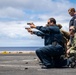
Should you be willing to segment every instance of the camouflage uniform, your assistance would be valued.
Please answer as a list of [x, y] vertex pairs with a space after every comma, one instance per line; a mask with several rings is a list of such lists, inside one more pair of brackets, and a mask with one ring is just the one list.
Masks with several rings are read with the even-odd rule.
[[61, 29], [62, 27], [62, 25], [61, 24], [57, 24], [57, 26], [58, 26], [63, 37], [62, 41], [63, 41], [64, 44], [63, 47], [65, 51], [65, 55], [66, 55], [67, 45], [68, 40], [69, 42], [70, 36], [69, 32], [65, 31]]
[[63, 42], [67, 44], [68, 40], [69, 42], [70, 36], [69, 32], [65, 31], [61, 29], [60, 30], [63, 36]]
[[70, 50], [69, 56], [75, 56], [76, 58], [76, 33], [75, 33], [73, 38], [71, 42], [71, 39], [70, 42], [71, 46], [69, 50]]
[[68, 42], [70, 38], [70, 34], [68, 32], [61, 29], [60, 30], [60, 31], [63, 36], [63, 40], [65, 53], [66, 56], [67, 46], [67, 42]]

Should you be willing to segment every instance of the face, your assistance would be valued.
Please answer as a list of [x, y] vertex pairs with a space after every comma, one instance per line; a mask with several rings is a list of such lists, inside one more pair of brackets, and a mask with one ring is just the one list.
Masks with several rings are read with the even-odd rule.
[[47, 23], [49, 27], [50, 26], [53, 26], [54, 24], [52, 21], [51, 23], [49, 19]]
[[76, 12], [72, 11], [69, 10], [68, 13], [71, 15], [69, 16], [74, 16], [74, 13]]
[[70, 35], [74, 35], [74, 26], [71, 26], [69, 30]]

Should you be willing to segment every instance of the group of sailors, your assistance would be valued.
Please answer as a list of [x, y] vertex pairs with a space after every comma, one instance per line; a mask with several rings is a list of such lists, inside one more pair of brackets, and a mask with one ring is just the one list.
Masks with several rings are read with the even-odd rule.
[[[56, 24], [56, 22], [55, 18], [49, 18], [46, 25], [44, 26], [37, 26], [33, 23], [30, 23], [30, 28], [26, 28], [29, 33], [34, 34], [42, 38], [43, 40], [44, 38], [44, 47], [42, 47], [36, 50], [36, 54], [39, 59], [41, 64], [42, 64], [42, 67], [40, 68], [45, 69], [53, 68], [57, 67], [55, 68], [59, 67], [57, 68], [66, 67], [70, 67], [74, 68], [76, 65], [76, 13], [75, 8], [70, 8], [68, 11], [68, 12], [72, 18], [70, 21], [69, 26], [69, 32], [62, 30], [62, 25], [60, 24]], [[32, 28], [34, 28], [38, 30], [39, 31], [33, 31]]]

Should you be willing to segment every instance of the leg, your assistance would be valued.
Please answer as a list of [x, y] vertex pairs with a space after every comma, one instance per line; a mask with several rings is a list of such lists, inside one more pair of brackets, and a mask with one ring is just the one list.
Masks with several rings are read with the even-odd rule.
[[[38, 57], [45, 66], [53, 67], [51, 66], [53, 66], [53, 62], [50, 55], [51, 52], [52, 55], [53, 50], [52, 46], [50, 47], [51, 46], [46, 46], [41, 48], [37, 50], [36, 49], [36, 53]], [[49, 52], [50, 50], [50, 53]]]
[[54, 62], [55, 60], [55, 67], [61, 67], [65, 65], [66, 65], [66, 61], [65, 61], [63, 56], [60, 56], [64, 54], [64, 51], [61, 45], [57, 44], [55, 47], [55, 51], [53, 57]]

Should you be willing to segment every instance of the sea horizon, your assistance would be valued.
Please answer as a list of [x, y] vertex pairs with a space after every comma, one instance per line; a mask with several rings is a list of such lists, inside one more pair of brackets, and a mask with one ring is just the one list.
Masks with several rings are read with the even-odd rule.
[[41, 47], [36, 47], [30, 46], [32, 47], [28, 46], [30, 47], [0, 47], [0, 51], [34, 51], [38, 49], [39, 48]]

